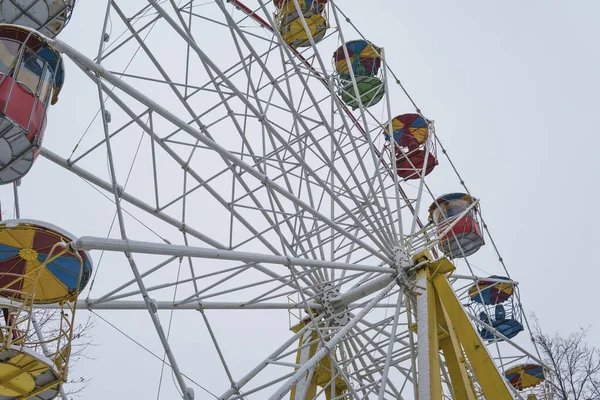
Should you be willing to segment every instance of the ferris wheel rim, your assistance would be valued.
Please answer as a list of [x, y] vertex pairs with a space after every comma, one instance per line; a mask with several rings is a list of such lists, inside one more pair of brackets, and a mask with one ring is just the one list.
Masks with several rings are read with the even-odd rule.
[[[418, 350], [413, 340], [413, 331], [404, 327], [399, 339], [395, 339], [399, 316], [404, 313], [410, 322], [411, 314], [410, 298], [405, 299], [399, 268], [400, 264], [396, 251], [410, 244], [416, 234], [431, 230], [431, 226], [423, 224], [419, 218], [423, 194], [431, 191], [423, 179], [425, 174], [420, 177], [418, 185], [418, 197], [413, 199], [403, 191], [394, 168], [386, 164], [383, 150], [378, 149], [372, 136], [379, 134], [378, 129], [384, 130], [386, 124], [379, 123], [371, 130], [366, 118], [374, 116], [361, 105], [359, 117], [355, 117], [337, 96], [337, 91], [318, 51], [312, 57], [309, 50], [299, 51], [286, 45], [281, 35], [273, 28], [274, 22], [262, 0], [258, 0], [260, 10], [265, 14], [265, 19], [238, 0], [231, 0], [232, 6], [240, 8], [248, 16], [273, 33], [275, 48], [280, 51], [283, 60], [291, 65], [279, 76], [268, 71], [267, 64], [262, 61], [262, 55], [246, 37], [250, 37], [221, 0], [214, 1], [221, 11], [239, 53], [239, 70], [248, 75], [248, 88], [244, 90], [235, 80], [239, 77], [215, 64], [196, 42], [180, 12], [186, 5], [178, 9], [172, 0], [173, 10], [167, 12], [157, 0], [148, 0], [149, 4], [136, 14], [152, 8], [156, 11], [156, 21], [165, 21], [184, 41], [199, 57], [209, 74], [213, 73], [220, 80], [218, 84], [229, 89], [233, 95], [218, 87], [214, 90], [221, 96], [220, 105], [231, 111], [228, 104], [236, 99], [246, 107], [244, 119], [256, 118], [261, 124], [273, 143], [273, 149], [270, 153], [243, 149], [238, 152], [219, 144], [219, 137], [210, 133], [213, 122], [204, 125], [195, 113], [191, 113], [193, 118], [191, 122], [186, 121], [125, 81], [136, 77], [132, 74], [118, 74], [103, 66], [105, 59], [101, 56], [102, 44], [96, 61], [87, 57], [59, 39], [52, 40], [53, 45], [74, 61], [97, 87], [102, 112], [101, 117], [105, 133], [104, 145], [109, 148], [108, 153], [111, 165], [113, 162], [109, 143], [115, 140], [108, 127], [111, 118], [104, 107], [110, 101], [124, 112], [133, 125], [137, 125], [143, 129], [141, 143], [146, 134], [150, 137], [153, 158], [155, 153], [154, 146], [167, 152], [174, 162], [184, 169], [184, 187], [182, 194], [159, 208], [156, 166], [154, 168], [156, 192], [156, 207], [127, 188], [127, 183], [121, 187], [114, 175], [114, 166], [109, 166], [113, 174], [107, 181], [84, 167], [96, 147], [91, 147], [75, 158], [65, 158], [45, 148], [41, 151], [42, 156], [53, 163], [84, 179], [94, 186], [114, 196], [113, 203], [118, 213], [131, 215], [135, 220], [134, 212], [123, 209], [122, 201], [145, 213], [149, 218], [176, 228], [182, 233], [185, 244], [180, 245], [167, 242], [167, 235], [158, 237], [167, 243], [131, 240], [125, 229], [121, 214], [119, 224], [123, 231], [121, 239], [107, 239], [85, 235], [73, 241], [72, 246], [87, 250], [110, 251], [126, 253], [137, 280], [135, 258], [140, 254], [157, 254], [170, 257], [161, 263], [169, 264], [179, 258], [192, 258], [227, 260], [245, 263], [230, 270], [232, 279], [250, 268], [268, 276], [271, 282], [279, 282], [280, 287], [289, 286], [302, 299], [292, 303], [275, 302], [278, 298], [262, 294], [248, 302], [228, 302], [207, 300], [194, 294], [180, 301], [147, 299], [148, 293], [158, 289], [150, 287], [148, 292], [141, 279], [137, 282], [141, 290], [124, 293], [126, 283], [97, 299], [86, 298], [79, 306], [85, 309], [147, 309], [151, 314], [161, 310], [184, 309], [201, 311], [204, 318], [204, 310], [256, 309], [303, 310], [308, 313], [307, 326], [317, 332], [320, 349], [310, 358], [310, 362], [296, 369], [271, 398], [281, 398], [312, 369], [338, 344], [351, 356], [337, 367], [338, 375], [348, 382], [348, 397], [385, 399], [386, 393], [396, 396], [404, 392], [406, 384], [416, 386], [416, 354]], [[234, 181], [239, 180], [241, 188], [249, 193], [236, 198], [232, 195], [231, 220], [251, 231], [251, 236], [234, 247], [213, 237], [203, 230], [187, 224], [185, 213], [183, 217], [173, 217], [169, 209], [192, 196], [195, 189], [187, 189], [187, 177], [196, 182], [199, 188], [208, 190], [223, 207], [226, 203], [226, 196], [222, 196], [210, 186], [226, 173], [231, 173]], [[152, 127], [154, 116], [164, 118], [174, 125], [175, 132], [165, 136], [168, 140], [179, 132], [188, 133], [196, 142], [191, 153], [199, 148], [198, 143], [219, 155], [226, 165], [221, 172], [213, 172], [207, 183], [196, 170], [187, 163], [182, 152], [173, 151], [176, 141], [163, 142]], [[260, 83], [253, 85], [243, 53], [239, 48], [246, 45], [249, 59], [265, 71], [269, 81], [275, 82], [273, 92], [280, 96], [279, 101], [288, 108], [295, 124], [300, 124], [307, 134], [287, 144], [285, 135], [292, 137], [293, 128], [287, 130], [269, 120], [266, 111], [276, 107], [270, 100], [264, 101], [259, 93]], [[321, 145], [322, 139], [311, 134], [312, 118], [295, 109], [293, 91], [289, 85], [284, 90], [284, 84], [293, 78], [289, 71], [295, 72], [311, 103], [300, 111], [313, 110], [321, 117], [336, 150], [329, 152]], [[340, 114], [342, 129], [329, 126], [329, 121], [320, 109], [324, 101], [311, 93], [305, 71], [299, 72], [303, 66], [308, 68], [310, 78], [325, 84], [334, 109]], [[317, 320], [312, 313], [328, 307], [332, 304], [343, 305], [347, 308], [347, 323], [325, 334], [319, 331], [322, 323], [332, 321], [331, 315]], [[248, 375], [238, 381], [234, 381], [220, 352], [218, 342], [212, 338], [232, 386], [219, 398], [246, 398], [241, 390], [254, 376], [247, 379]], [[285, 166], [292, 166], [290, 174], [292, 179], [305, 180], [307, 188], [323, 187], [323, 194], [307, 196], [303, 191], [294, 192], [287, 181]], [[243, 214], [250, 210], [260, 213], [267, 222], [281, 227], [271, 227], [264, 230], [254, 229], [251, 218], [245, 218]], [[174, 362], [175, 358], [169, 355], [171, 366], [175, 371], [184, 398], [192, 398], [193, 394], [186, 385], [187, 376], [182, 373]], [[269, 234], [283, 236], [285, 229], [292, 230], [292, 221], [299, 225], [298, 232], [290, 240], [282, 239], [281, 243], [269, 245]], [[330, 218], [320, 205], [324, 197], [348, 215], [343, 218], [337, 216]], [[140, 115], [114, 92], [116, 88], [148, 108]], [[323, 164], [312, 168], [306, 153], [293, 148], [300, 143], [308, 143], [315, 146], [311, 155]], [[372, 323], [363, 318], [379, 306], [385, 306], [386, 316]], [[388, 382], [389, 370], [395, 368], [395, 372], [404, 378], [402, 388], [396, 388], [392, 382]], [[139, 42], [139, 48], [153, 56], [152, 50], [147, 50], [139, 31], [134, 28], [129, 39]], [[167, 353], [169, 348], [161, 322], [153, 317], [156, 328]], [[412, 212], [413, 218], [408, 224], [407, 236], [403, 233], [402, 210]], [[265, 187], [264, 191], [268, 196], [268, 200], [259, 199], [260, 189], [248, 183], [250, 179], [256, 179]], [[242, 251], [254, 242], [264, 245], [262, 252], [252, 253]], [[334, 299], [323, 301], [320, 297], [328, 291], [323, 288], [330, 284], [339, 291], [328, 294]], [[380, 375], [382, 383], [370, 386], [357, 383], [365, 377], [376, 381]], [[289, 269], [289, 274], [280, 274], [262, 264], [275, 265]], [[335, 251], [331, 250], [331, 255], [327, 254], [334, 242], [340, 241], [339, 250], [345, 252], [342, 256], [334, 256]], [[349, 172], [346, 176], [336, 170], [335, 163], [341, 160]], [[339, 26], [338, 10], [343, 15], [334, 1], [330, 1], [333, 9], [332, 14]], [[188, 238], [197, 239], [212, 247], [208, 248], [188, 243]], [[362, 345], [369, 347], [381, 358], [376, 358], [371, 354], [361, 354]], [[354, 159], [343, 154], [345, 150], [351, 151], [353, 156], [360, 160], [353, 170], [351, 163]], [[175, 92], [180, 83], [164, 78], [165, 83]], [[262, 393], [261, 385], [249, 389], [249, 394]], [[392, 119], [390, 104], [386, 89], [388, 121]], [[255, 209], [242, 203], [245, 198], [256, 203]], [[297, 333], [288, 342], [282, 352], [299, 338]], [[354, 90], [358, 92], [353, 71], [349, 68]], [[233, 211], [233, 205], [245, 205], [245, 211]], [[365, 362], [381, 367], [381, 372], [365, 366]], [[145, 300], [136, 302], [129, 299], [141, 294]], [[397, 153], [390, 150], [392, 165], [396, 162]], [[395, 364], [400, 361], [412, 366], [400, 368]], [[286, 360], [279, 360], [280, 353], [272, 359], [283, 365]], [[384, 62], [383, 71], [395, 77]], [[269, 382], [268, 389], [277, 386], [280, 381]], [[396, 310], [392, 317], [387, 316], [387, 308]], [[346, 43], [341, 28], [338, 32], [342, 43]], [[314, 49], [316, 44], [309, 31], [309, 40]], [[189, 281], [195, 285], [198, 281], [192, 270], [193, 278]], [[384, 342], [375, 344], [375, 339], [384, 336]], [[409, 352], [394, 353], [401, 346]], [[321, 172], [328, 167], [332, 169], [326, 176]], [[392, 304], [381, 304], [386, 300], [395, 299]], [[191, 98], [180, 101], [185, 105], [189, 101], [191, 109]], [[280, 174], [274, 175], [266, 172], [267, 168]], [[354, 256], [362, 250], [366, 250], [366, 255]], [[337, 138], [345, 133], [352, 139]], [[363, 136], [362, 142], [357, 144], [354, 139]], [[429, 249], [433, 249], [437, 242], [427, 244]], [[427, 165], [428, 146], [425, 158], [424, 170]], [[263, 367], [276, 365], [265, 361]], [[291, 0], [298, 9], [299, 0]], [[189, 2], [191, 20], [193, 2]], [[344, 292], [339, 292], [340, 287], [350, 288]], [[319, 66], [311, 72], [313, 62]], [[306, 23], [301, 13], [300, 17], [306, 29]], [[108, 1], [106, 18], [111, 8]], [[283, 201], [290, 201], [292, 205], [283, 205]], [[187, 97], [188, 86], [186, 77], [185, 89]], [[190, 90], [202, 88], [189, 85]], [[170, 286], [177, 289], [179, 281]], [[381, 351], [387, 345], [387, 354]], [[332, 383], [337, 379], [337, 375], [331, 378]], [[230, 294], [234, 294], [234, 289], [228, 289]], [[287, 153], [291, 158], [282, 158]], [[240, 134], [245, 133], [236, 126]], [[123, 17], [123, 11], [116, 11]], [[393, 189], [393, 196], [387, 193]], [[115, 11], [120, 9], [115, 3]], [[352, 133], [353, 128], [360, 132]], [[136, 162], [134, 157], [131, 168]], [[422, 115], [418, 107], [417, 114]], [[359, 96], [358, 103], [363, 103]], [[102, 139], [98, 146], [103, 146]], [[146, 123], [141, 119], [147, 117]], [[235, 121], [236, 117], [228, 117]], [[409, 95], [410, 101], [416, 106]], [[106, 20], [104, 31], [106, 35]], [[184, 97], [178, 92], [178, 97]], [[331, 362], [338, 363], [333, 358]], [[361, 373], [363, 378], [357, 378]], [[330, 381], [329, 387], [334, 387]]]

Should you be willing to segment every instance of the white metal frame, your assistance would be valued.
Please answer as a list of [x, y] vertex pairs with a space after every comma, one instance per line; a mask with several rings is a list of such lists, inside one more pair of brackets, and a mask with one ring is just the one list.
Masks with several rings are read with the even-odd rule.
[[[392, 79], [399, 81], [382, 56], [386, 93], [380, 109], [387, 121], [378, 121], [375, 113], [362, 105], [353, 113], [339, 100], [327, 56], [309, 34], [310, 48], [299, 50], [288, 47], [274, 27], [271, 2], [252, 0], [255, 8], [229, 6], [225, 0], [213, 0], [208, 13], [198, 13], [196, 1], [107, 1], [102, 37], [95, 60], [56, 38], [51, 43], [87, 75], [97, 91], [100, 113], [96, 140], [73, 150], [71, 156], [62, 156], [45, 147], [40, 154], [49, 161], [86, 181], [108, 198], [117, 218], [118, 235], [105, 238], [82, 236], [71, 244], [75, 249], [124, 254], [133, 275], [132, 280], [116, 282], [114, 288], [79, 301], [80, 310], [147, 310], [184, 399], [192, 400], [195, 394], [168, 341], [168, 331], [157, 310], [199, 310], [230, 386], [223, 389], [219, 399], [284, 398], [295, 384], [312, 374], [319, 361], [336, 349], [341, 355], [328, 389], [339, 374], [349, 385], [347, 399], [426, 398], [426, 392], [417, 393], [416, 379], [425, 379], [423, 343], [408, 328], [416, 319], [420, 333], [426, 331], [421, 299], [401, 281], [407, 265], [398, 255], [408, 243], [419, 242], [435, 254], [436, 241], [430, 239], [419, 215], [424, 200], [435, 197], [423, 178], [411, 186], [402, 182], [383, 156], [381, 133], [395, 114]], [[244, 376], [234, 377], [207, 315], [212, 310], [241, 310], [298, 311], [312, 317], [309, 324], [276, 349]], [[148, 192], [128, 185], [129, 179], [123, 180], [123, 166], [130, 153], [113, 144], [135, 128], [143, 132], [142, 139], [148, 140], [151, 177]], [[189, 211], [201, 192], [219, 206], [214, 214], [227, 215], [227, 240], [220, 240]], [[155, 26], [185, 48], [185, 73], [174, 76], [156, 53], [165, 45], [148, 38]], [[227, 32], [232, 60], [226, 68], [217, 63], [200, 39], [197, 24]], [[333, 28], [322, 42], [341, 44], [359, 35], [335, 1], [329, 0]], [[177, 243], [137, 240], [136, 233], [140, 219], [181, 233]], [[293, 363], [298, 341], [310, 328], [319, 332], [319, 349], [303, 366]], [[508, 340], [509, 352], [495, 344], [499, 364], [504, 367], [517, 357], [536, 357], [527, 349]], [[181, 193], [169, 193], [169, 183], [161, 175], [161, 160], [167, 159], [171, 168], [180, 168], [183, 185]], [[119, 71], [112, 59], [139, 53], [146, 59], [147, 70]], [[158, 284], [148, 282], [159, 272], [180, 270], [183, 260], [189, 265], [189, 276]], [[108, 177], [87, 161], [100, 151], [106, 155], [109, 168]], [[337, 316], [322, 312], [331, 305], [337, 314], [350, 313], [350, 322], [338, 328], [327, 324]], [[267, 368], [280, 370], [278, 379], [265, 381], [256, 377]], [[210, 154], [217, 156], [207, 174], [197, 159]], [[341, 294], [324, 300], [322, 286], [330, 282]], [[123, 31], [106, 38], [109, 17]], [[470, 275], [454, 276], [456, 282], [477, 279], [467, 261]], [[164, 88], [168, 103], [150, 95], [159, 87]], [[190, 72], [199, 68], [206, 79], [198, 84]], [[168, 299], [164, 292], [184, 288], [179, 297]], [[249, 277], [246, 284], [230, 287], [227, 282]], [[225, 127], [237, 137], [230, 140], [223, 137]], [[212, 98], [210, 105], [199, 101], [200, 95]], [[356, 78], [350, 69], [353, 88], [357, 90]], [[151, 255], [155, 263], [154, 267], [145, 264]]]

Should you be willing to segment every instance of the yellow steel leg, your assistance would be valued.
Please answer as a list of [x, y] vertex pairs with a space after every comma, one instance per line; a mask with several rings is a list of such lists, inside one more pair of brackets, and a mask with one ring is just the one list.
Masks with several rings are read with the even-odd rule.
[[[456, 269], [448, 259], [444, 258], [433, 261], [428, 253], [424, 252], [412, 257], [416, 263], [429, 261], [416, 275], [417, 292], [417, 324], [411, 327], [419, 336], [419, 355], [418, 370], [419, 400], [442, 400], [440, 357], [440, 349], [451, 379], [451, 389], [456, 400], [476, 400], [478, 397], [472, 380], [477, 380], [485, 400], [500, 400], [513, 399], [506, 381], [498, 370], [478, 333], [474, 328], [448, 280], [447, 275]], [[428, 387], [421, 387], [424, 383]]]
[[[296, 359], [296, 364], [301, 365], [309, 359], [316, 353], [318, 346], [318, 337], [315, 331], [307, 331], [299, 340], [297, 356]], [[290, 399], [293, 400], [302, 400], [300, 397], [305, 386], [305, 385], [309, 385], [307, 390], [305, 399], [312, 399], [315, 397], [317, 389], [317, 385], [307, 381], [306, 379], [302, 379], [300, 384], [292, 387]], [[304, 322], [299, 325], [291, 329], [293, 330], [298, 330], [305, 326]], [[313, 343], [307, 348], [302, 348], [305, 343]]]
[[[337, 398], [347, 392], [347, 384], [343, 379], [336, 377], [333, 382], [333, 390], [330, 385], [332, 380], [334, 368], [333, 367], [332, 356], [328, 356], [323, 358], [315, 368], [311, 379], [307, 381], [308, 376], [297, 385], [292, 388], [290, 400], [310, 400], [314, 399], [319, 388], [325, 388], [324, 392], [327, 400]], [[299, 366], [313, 357], [318, 350], [318, 334], [314, 331], [309, 331], [299, 339], [299, 349], [297, 353], [296, 362]], [[292, 331], [297, 332], [308, 323], [305, 321], [292, 328]], [[304, 343], [312, 343], [309, 347], [303, 348]], [[301, 396], [306, 387], [306, 396]]]
[[[446, 275], [437, 275], [433, 277], [433, 284], [439, 297], [441, 303], [446, 316], [446, 321], [449, 322], [449, 331], [454, 333], [457, 339], [460, 343], [467, 357], [486, 400], [502, 400], [511, 399], [512, 397], [505, 379], [499, 372], [479, 335], [473, 327], [469, 319], [447, 279]], [[467, 385], [463, 377], [463, 384], [466, 390]], [[460, 350], [457, 346], [455, 353]]]
[[436, 302], [438, 321], [440, 328], [444, 330], [446, 335], [440, 337], [440, 345], [452, 384], [452, 388], [455, 400], [475, 400], [476, 398], [474, 387], [467, 371], [464, 355], [457, 336], [452, 322], [440, 301], [439, 296], [436, 296]]

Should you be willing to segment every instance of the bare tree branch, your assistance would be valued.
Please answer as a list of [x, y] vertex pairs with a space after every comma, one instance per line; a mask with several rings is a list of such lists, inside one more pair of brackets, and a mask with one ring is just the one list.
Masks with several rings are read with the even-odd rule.
[[555, 399], [562, 400], [600, 400], [600, 351], [594, 347], [589, 348], [586, 342], [587, 329], [581, 328], [565, 337], [558, 335], [550, 336], [542, 333], [538, 320], [534, 315], [533, 340], [539, 345], [543, 360], [553, 369], [546, 378], [552, 389]]
[[[96, 325], [95, 321], [90, 314], [85, 321], [75, 326], [73, 333], [73, 339], [71, 343], [70, 366], [69, 365], [70, 374], [72, 377], [73, 367], [82, 359], [91, 359], [88, 352], [89, 348], [96, 345], [93, 340], [94, 338], [92, 333]], [[35, 317], [39, 324], [44, 337], [49, 338], [57, 336], [59, 327], [58, 322], [60, 318], [60, 310], [44, 309], [36, 309], [34, 312]], [[66, 388], [69, 399], [82, 396], [84, 389], [89, 385], [90, 379], [82, 377], [75, 378], [71, 377], [67, 382]], [[28, 339], [32, 339], [37, 333], [32, 329], [28, 334]]]

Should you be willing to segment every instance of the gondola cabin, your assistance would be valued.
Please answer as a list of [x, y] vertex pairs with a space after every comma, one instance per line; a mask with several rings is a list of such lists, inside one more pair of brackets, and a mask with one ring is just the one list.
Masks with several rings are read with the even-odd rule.
[[74, 6], [75, 0], [2, 0], [0, 3], [0, 24], [10, 24], [23, 26], [31, 28], [50, 38], [56, 37], [66, 25], [70, 19]]
[[[353, 109], [357, 109], [361, 103], [365, 107], [369, 107], [378, 103], [383, 97], [385, 93], [385, 86], [381, 76], [381, 49], [366, 40], [356, 40], [345, 43], [347, 44], [341, 46], [334, 52], [333, 61], [338, 79], [341, 87], [339, 94], [343, 102]], [[352, 81], [352, 76], [354, 76], [356, 87]]]
[[[520, 391], [538, 386], [545, 381], [545, 375], [543, 367], [537, 364], [522, 364], [508, 369], [505, 373], [505, 377], [514, 388]], [[537, 398], [534, 394], [533, 399]]]
[[451, 258], [460, 258], [470, 256], [480, 249], [485, 244], [479, 223], [477, 219], [477, 206], [473, 206], [474, 200], [470, 195], [462, 193], [452, 193], [440, 197], [429, 207], [429, 220], [437, 226], [439, 242], [439, 247], [445, 255]]
[[477, 282], [470, 287], [468, 293], [470, 300], [469, 307], [482, 323], [478, 323], [478, 332], [483, 339], [488, 341], [503, 340], [497, 333], [509, 339], [514, 337], [524, 330], [521, 318], [520, 310], [514, 299], [515, 283], [506, 277], [498, 276], [491, 276], [488, 278]]
[[503, 336], [510, 339], [516, 336], [524, 329], [522, 323], [508, 314], [505, 306], [501, 304], [497, 304], [493, 309], [491, 315], [486, 312], [480, 312], [478, 318], [484, 323], [490, 326], [491, 329], [484, 325], [479, 330], [479, 334], [484, 340], [493, 341], [500, 341], [505, 340], [501, 337]]
[[471, 301], [481, 304], [488, 305], [494, 305], [506, 302], [514, 294], [515, 286], [513, 282], [509, 278], [495, 275], [489, 277], [489, 280], [482, 280], [471, 286], [468, 293]]
[[391, 142], [393, 136], [393, 144], [391, 148], [395, 153], [397, 175], [406, 180], [418, 179], [431, 173], [438, 164], [434, 143], [430, 138], [432, 123], [426, 120], [422, 115], [412, 113], [397, 116], [391, 122], [391, 128], [393, 133], [389, 135], [389, 125], [384, 132], [387, 142]]
[[340, 78], [347, 81], [351, 80], [350, 66], [355, 77], [370, 77], [377, 76], [381, 67], [381, 49], [366, 40], [355, 40], [346, 43], [344, 46], [340, 46], [334, 53], [334, 58], [335, 68]]
[[[69, 246], [72, 236], [51, 225], [36, 221], [14, 220], [0, 222], [0, 399], [53, 399], [59, 395], [61, 385], [66, 381], [72, 340], [77, 297], [89, 281], [92, 270], [91, 260], [87, 252], [74, 250]], [[59, 311], [56, 319], [46, 321], [43, 353], [40, 345], [41, 339], [36, 334], [32, 321], [35, 305], [57, 303]]]
[[[20, 220], [0, 222], [0, 297], [21, 301], [26, 300], [34, 304], [51, 304], [72, 300], [86, 285], [90, 278], [92, 269], [91, 260], [88, 254], [82, 251], [76, 252], [63, 245], [72, 242], [71, 235], [62, 231], [58, 228], [38, 221]], [[35, 297], [30, 297], [33, 292]]]
[[[281, 10], [283, 6], [290, 2], [294, 5], [294, 0], [274, 0], [273, 2], [275, 6], [278, 10]], [[323, 7], [327, 4], [328, 0], [313, 0], [315, 1], [311, 1], [316, 5], [318, 5]], [[302, 1], [299, 1], [299, 4], [302, 5]]]
[[356, 77], [356, 90], [352, 82], [346, 82], [339, 92], [340, 97], [345, 104], [353, 109], [359, 108], [360, 104], [367, 108], [378, 103], [382, 99], [385, 94], [385, 85], [378, 77]]
[[[323, 39], [329, 26], [326, 11], [326, 6], [327, 0], [298, 0], [299, 10], [296, 6], [294, 0], [280, 0], [273, 2], [277, 8], [275, 19], [277, 27], [285, 42], [294, 48], [311, 46], [309, 32], [316, 44]], [[305, 29], [301, 16], [309, 30]]]
[[64, 78], [64, 71], [61, 56], [48, 44], [46, 39], [33, 30], [13, 25], [0, 25], [0, 184], [6, 184], [22, 178], [31, 168], [39, 152], [46, 125], [46, 112], [49, 105], [57, 102]]

